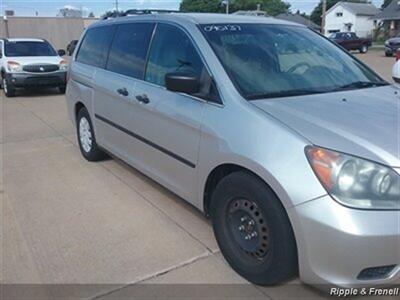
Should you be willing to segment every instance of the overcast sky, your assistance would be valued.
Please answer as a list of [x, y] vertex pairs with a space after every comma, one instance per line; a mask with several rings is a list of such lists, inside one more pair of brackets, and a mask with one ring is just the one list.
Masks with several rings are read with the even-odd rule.
[[[14, 10], [17, 16], [32, 16], [37, 12], [39, 16], [55, 16], [59, 9], [67, 5], [79, 8], [88, 13], [93, 11], [96, 16], [103, 14], [106, 10], [111, 10], [115, 8], [115, 0], [0, 0], [0, 8], [2, 15], [5, 10]], [[139, 8], [178, 9], [181, 0], [118, 0], [120, 9]], [[296, 11], [298, 9], [309, 14], [318, 3], [320, 0], [287, 0], [292, 6], [292, 11]], [[383, 0], [374, 0], [372, 1], [378, 8], [382, 4]]]

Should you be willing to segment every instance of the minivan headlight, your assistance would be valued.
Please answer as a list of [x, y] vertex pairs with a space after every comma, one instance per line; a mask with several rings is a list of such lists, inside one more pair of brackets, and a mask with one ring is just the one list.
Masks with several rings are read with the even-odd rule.
[[395, 172], [392, 168], [367, 160], [334, 151], [307, 145], [305, 149], [306, 155], [313, 170], [323, 186], [334, 199], [344, 205], [355, 208], [366, 209], [400, 209], [400, 175]]

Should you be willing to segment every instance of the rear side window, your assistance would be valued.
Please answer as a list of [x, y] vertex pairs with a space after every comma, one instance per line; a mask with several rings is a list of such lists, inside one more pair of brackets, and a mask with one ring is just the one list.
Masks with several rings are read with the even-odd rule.
[[76, 61], [97, 67], [104, 68], [108, 50], [113, 36], [114, 28], [113, 26], [102, 26], [104, 27], [99, 27], [88, 30], [83, 40], [77, 55]]
[[142, 79], [144, 71], [147, 53], [152, 32], [154, 25], [149, 23], [133, 23], [120, 25], [117, 28], [110, 51], [107, 66], [107, 70], [135, 78]]

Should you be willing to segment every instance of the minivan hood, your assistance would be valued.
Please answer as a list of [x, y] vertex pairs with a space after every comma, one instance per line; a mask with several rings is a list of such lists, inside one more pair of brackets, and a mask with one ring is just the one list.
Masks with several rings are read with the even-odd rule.
[[395, 167], [400, 167], [400, 89], [393, 86], [386, 86], [382, 87], [362, 89], [349, 91], [293, 97], [258, 100], [251, 101], [254, 105], [281, 121], [315, 145], [351, 154]]
[[6, 60], [9, 61], [14, 61], [20, 63], [21, 65], [38, 64], [58, 64], [61, 62], [62, 58], [58, 56], [37, 56], [33, 57], [7, 57]]

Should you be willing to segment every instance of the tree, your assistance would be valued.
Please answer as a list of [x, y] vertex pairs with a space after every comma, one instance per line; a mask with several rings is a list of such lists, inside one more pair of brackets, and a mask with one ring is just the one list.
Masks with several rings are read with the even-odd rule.
[[72, 6], [68, 5], [65, 6], [59, 10], [58, 15], [59, 16], [67, 18], [81, 18], [82, 16], [82, 10]]
[[288, 13], [290, 8], [290, 4], [285, 2], [281, 0], [234, 0], [231, 6], [231, 11], [233, 12], [239, 10], [256, 10], [258, 6], [259, 3], [260, 5], [260, 9], [267, 12], [270, 16], [275, 16], [282, 13]]
[[[285, 13], [289, 12], [290, 4], [287, 3], [281, 0], [231, 0], [230, 5], [230, 12], [234, 12], [240, 10], [256, 10], [259, 3], [260, 5], [260, 9], [266, 11], [270, 15], [274, 16], [281, 13]], [[181, 2], [180, 9], [181, 11], [190, 12], [211, 12], [216, 13], [225, 11], [221, 0], [184, 0]]]
[[[322, 23], [322, 1], [319, 2], [319, 3], [314, 9], [311, 14], [310, 19], [315, 23], [319, 25], [323, 24]], [[337, 3], [341, 1], [342, 0], [327, 0], [327, 11]], [[349, 1], [346, 2], [366, 3], [369, 1], [367, 0], [351, 0]]]
[[95, 16], [93, 12], [91, 12], [88, 14], [88, 18], [94, 18]]
[[125, 15], [124, 14], [124, 13], [120, 11], [115, 10], [113, 11], [107, 11], [100, 17], [103, 19], [109, 18], [113, 18], [121, 16]]
[[180, 10], [184, 12], [208, 12], [213, 13], [222, 12], [223, 10], [220, 0], [183, 0], [180, 5]]

